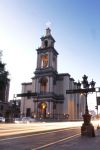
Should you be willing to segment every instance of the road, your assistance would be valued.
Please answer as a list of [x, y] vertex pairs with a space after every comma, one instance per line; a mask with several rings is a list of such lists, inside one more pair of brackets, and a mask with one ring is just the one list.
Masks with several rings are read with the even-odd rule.
[[47, 150], [51, 150], [61, 149], [60, 147], [64, 146], [64, 142], [68, 142], [80, 136], [80, 127], [82, 123], [82, 122], [77, 123], [75, 122], [70, 122], [72, 123], [65, 122], [67, 123], [61, 122], [63, 123], [41, 123], [23, 124], [0, 124], [0, 149], [5, 150], [41, 150], [39, 149]]

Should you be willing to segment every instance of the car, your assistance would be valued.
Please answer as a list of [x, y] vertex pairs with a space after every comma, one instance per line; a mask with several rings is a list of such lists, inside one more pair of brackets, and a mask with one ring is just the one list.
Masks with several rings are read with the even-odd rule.
[[22, 123], [22, 119], [20, 118], [15, 118], [14, 121], [14, 123]]
[[0, 122], [5, 122], [5, 118], [4, 117], [0, 117]]
[[30, 123], [35, 122], [35, 119], [30, 117], [23, 117], [22, 120], [23, 123]]

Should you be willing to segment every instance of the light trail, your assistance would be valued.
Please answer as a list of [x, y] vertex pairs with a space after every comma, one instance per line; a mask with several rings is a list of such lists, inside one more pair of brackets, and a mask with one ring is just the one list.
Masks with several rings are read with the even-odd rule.
[[28, 137], [40, 135], [50, 134], [58, 132], [63, 131], [69, 130], [76, 129], [76, 127], [74, 128], [60, 129], [55, 131], [51, 131], [40, 133], [36, 133], [29, 135], [25, 135], [13, 137], [8, 138], [0, 139], [0, 143], [2, 141], [5, 141], [15, 139], [25, 138]]
[[4, 126], [1, 126], [0, 131], [0, 137], [2, 137], [12, 135], [16, 135], [24, 133], [36, 132], [43, 131], [52, 130], [64, 128], [76, 127], [81, 126], [82, 123], [80, 122], [58, 122], [60, 123], [56, 122], [58, 123], [54, 122], [56, 123], [41, 123], [25, 124], [4, 124]]
[[[0, 127], [0, 137], [8, 136], [11, 135], [15, 135], [27, 133], [36, 132], [51, 130], [54, 130], [64, 128], [81, 127], [81, 126], [83, 122], [82, 121], [80, 122], [61, 122], [47, 123], [43, 122], [45, 123], [38, 123], [22, 124], [1, 124]], [[98, 121], [92, 121], [95, 127], [96, 128], [98, 124], [100, 121], [100, 120]]]

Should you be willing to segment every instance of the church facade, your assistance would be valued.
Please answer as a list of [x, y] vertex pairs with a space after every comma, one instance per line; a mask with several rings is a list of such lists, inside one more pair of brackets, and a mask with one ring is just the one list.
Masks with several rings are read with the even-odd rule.
[[22, 83], [22, 93], [37, 93], [37, 95], [31, 96], [26, 96], [21, 98], [21, 115], [26, 117], [30, 116], [36, 118], [42, 118], [61, 119], [67, 119], [74, 120], [81, 119], [82, 115], [85, 111], [85, 99], [84, 95], [79, 94], [66, 94], [66, 90], [73, 89], [77, 89], [78, 87], [78, 83], [74, 81], [74, 80], [70, 75], [69, 73], [58, 73], [57, 68], [57, 61], [58, 53], [54, 46], [55, 42], [55, 40], [51, 34], [51, 31], [49, 27], [48, 29], [47, 27], [45, 36], [41, 37], [41, 45], [37, 50], [37, 64], [36, 69], [34, 73], [34, 77], [32, 78], [32, 82], [26, 83]]

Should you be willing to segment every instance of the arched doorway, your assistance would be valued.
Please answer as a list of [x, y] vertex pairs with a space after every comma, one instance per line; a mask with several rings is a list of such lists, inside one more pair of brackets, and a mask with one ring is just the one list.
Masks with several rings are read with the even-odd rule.
[[42, 118], [46, 118], [46, 112], [47, 104], [45, 102], [41, 102], [41, 104], [40, 102], [38, 106], [39, 112], [39, 117]]

